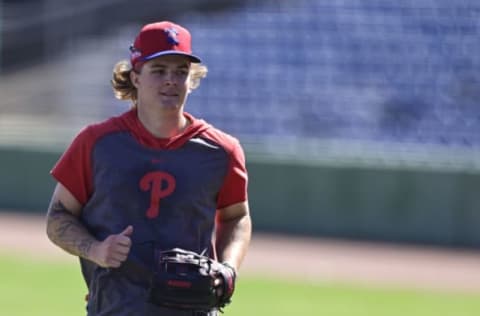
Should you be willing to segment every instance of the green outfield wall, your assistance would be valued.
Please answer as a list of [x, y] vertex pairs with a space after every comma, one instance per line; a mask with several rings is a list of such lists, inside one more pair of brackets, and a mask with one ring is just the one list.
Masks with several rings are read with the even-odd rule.
[[[281, 232], [306, 235], [441, 245], [475, 247], [480, 246], [480, 199], [477, 191], [480, 187], [480, 175], [475, 173], [377, 168], [371, 167], [339, 167], [283, 161], [270, 161], [263, 159], [250, 159], [248, 163], [250, 178], [249, 196], [255, 231]], [[61, 154], [58, 152], [12, 148], [0, 148], [1, 171], [0, 176], [0, 208], [25, 212], [42, 213], [46, 212], [54, 183], [48, 172]]]

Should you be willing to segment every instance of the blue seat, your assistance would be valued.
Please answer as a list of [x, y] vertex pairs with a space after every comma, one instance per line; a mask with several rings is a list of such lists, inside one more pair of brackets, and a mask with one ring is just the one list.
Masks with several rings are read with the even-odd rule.
[[[203, 88], [195, 92], [197, 96], [190, 107], [215, 124], [227, 127], [239, 136], [279, 136], [289, 132], [291, 136], [326, 138], [346, 138], [372, 140], [386, 139], [393, 142], [408, 141], [466, 146], [480, 146], [480, 107], [468, 105], [474, 97], [463, 96], [461, 91], [471, 89], [469, 85], [480, 81], [480, 54], [471, 53], [480, 51], [480, 21], [473, 12], [480, 12], [480, 3], [474, 0], [466, 0], [459, 3], [445, 0], [432, 2], [425, 0], [413, 2], [351, 2], [322, 0], [314, 1], [301, 0], [293, 2], [263, 1], [261, 5], [253, 0], [221, 17], [189, 16], [188, 24], [194, 29], [197, 40], [194, 44], [199, 55], [203, 56], [211, 71]], [[450, 123], [453, 115], [456, 125]]]

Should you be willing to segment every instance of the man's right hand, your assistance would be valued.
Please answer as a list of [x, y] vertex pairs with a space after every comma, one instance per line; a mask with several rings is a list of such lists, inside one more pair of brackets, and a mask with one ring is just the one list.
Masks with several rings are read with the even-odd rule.
[[102, 267], [109, 268], [116, 268], [120, 267], [123, 262], [127, 259], [132, 244], [131, 237], [133, 233], [133, 226], [129, 225], [122, 232], [118, 234], [114, 234], [109, 236], [104, 240], [93, 244], [90, 250], [90, 259], [98, 265]]

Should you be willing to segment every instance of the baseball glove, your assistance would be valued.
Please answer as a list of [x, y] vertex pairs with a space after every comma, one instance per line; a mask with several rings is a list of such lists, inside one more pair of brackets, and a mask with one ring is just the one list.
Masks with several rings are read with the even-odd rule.
[[[220, 263], [204, 255], [178, 248], [174, 248], [160, 253], [158, 261], [158, 267], [149, 290], [149, 301], [158, 305], [171, 308], [198, 310], [206, 311], [219, 308], [220, 312], [224, 306], [230, 303], [234, 291], [236, 275], [234, 269], [226, 264]], [[217, 285], [216, 279], [220, 279], [220, 285]]]

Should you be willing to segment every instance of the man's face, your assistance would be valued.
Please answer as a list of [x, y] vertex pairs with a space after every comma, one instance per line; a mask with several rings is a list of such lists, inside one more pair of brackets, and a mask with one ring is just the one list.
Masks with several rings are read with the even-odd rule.
[[165, 55], [146, 62], [142, 67], [139, 73], [132, 72], [132, 81], [137, 89], [137, 93], [139, 106], [156, 107], [164, 111], [177, 111], [183, 107], [190, 89], [189, 85], [190, 83], [189, 77], [190, 63], [188, 57], [177, 55]]

